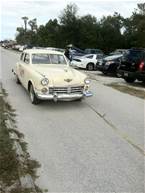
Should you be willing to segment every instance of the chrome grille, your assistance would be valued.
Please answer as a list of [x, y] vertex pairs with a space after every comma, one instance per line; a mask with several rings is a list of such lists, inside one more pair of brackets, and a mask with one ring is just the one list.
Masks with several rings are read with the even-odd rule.
[[78, 86], [76, 87], [50, 87], [49, 90], [50, 95], [51, 94], [56, 94], [54, 93], [61, 94], [76, 93], [81, 93], [82, 95], [84, 87], [85, 86]]

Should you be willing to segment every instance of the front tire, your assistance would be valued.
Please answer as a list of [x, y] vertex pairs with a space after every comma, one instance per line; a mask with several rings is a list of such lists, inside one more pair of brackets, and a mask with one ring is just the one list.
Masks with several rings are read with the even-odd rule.
[[16, 82], [17, 84], [21, 84], [21, 83], [17, 75], [16, 76]]
[[133, 83], [135, 80], [135, 78], [127, 77], [123, 79], [128, 83]]
[[92, 63], [88, 63], [87, 66], [87, 70], [92, 71], [94, 70], [94, 64]]
[[36, 96], [35, 92], [34, 91], [33, 85], [31, 83], [30, 87], [29, 92], [31, 103], [36, 105], [36, 104], [40, 103], [40, 101]]
[[103, 71], [101, 72], [105, 75], [108, 75], [108, 72], [107, 71]]
[[116, 71], [115, 75], [117, 78], [121, 78], [123, 76], [121, 74]]

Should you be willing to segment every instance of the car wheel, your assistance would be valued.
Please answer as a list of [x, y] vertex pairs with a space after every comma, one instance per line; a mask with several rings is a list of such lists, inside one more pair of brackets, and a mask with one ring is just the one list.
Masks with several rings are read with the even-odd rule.
[[30, 99], [32, 104], [37, 104], [41, 101], [36, 97], [36, 95], [34, 91], [33, 85], [31, 83], [29, 91]]
[[121, 74], [116, 71], [115, 75], [116, 75], [117, 78], [121, 78], [123, 76]]
[[127, 77], [123, 79], [125, 80], [125, 81], [129, 83], [133, 83], [135, 80], [135, 78]]
[[109, 72], [103, 71], [101, 72], [105, 75], [109, 74], [107, 73]]
[[116, 77], [121, 78], [122, 76], [119, 72], [120, 65], [118, 65], [115, 71], [115, 73]]
[[16, 78], [16, 82], [17, 84], [21, 84], [20, 80], [19, 79], [17, 75]]
[[87, 70], [91, 71], [94, 70], [94, 64], [93, 63], [89, 63], [88, 65], [87, 63]]

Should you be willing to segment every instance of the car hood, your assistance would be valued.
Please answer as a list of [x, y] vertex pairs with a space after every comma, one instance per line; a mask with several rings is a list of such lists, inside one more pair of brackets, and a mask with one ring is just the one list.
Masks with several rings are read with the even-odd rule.
[[107, 61], [108, 61], [117, 59], [123, 56], [124, 55], [120, 54], [118, 55], [108, 56], [103, 59]]
[[37, 73], [41, 74], [41, 75], [46, 77], [50, 80], [49, 81], [52, 86], [64, 86], [73, 85], [84, 84], [84, 80], [87, 76], [84, 74], [70, 67], [71, 66], [62, 65], [58, 67], [58, 65], [50, 65], [49, 67], [45, 65], [36, 65], [38, 66], [33, 67]]

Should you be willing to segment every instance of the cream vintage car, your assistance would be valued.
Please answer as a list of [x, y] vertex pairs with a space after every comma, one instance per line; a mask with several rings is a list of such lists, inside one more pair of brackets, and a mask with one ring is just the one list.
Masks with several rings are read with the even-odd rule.
[[16, 76], [17, 83], [21, 83], [25, 87], [29, 93], [32, 104], [38, 104], [40, 100], [55, 100], [53, 101], [62, 100], [78, 100], [84, 97], [92, 96], [92, 94], [89, 90], [90, 81], [86, 75], [70, 67], [69, 63], [63, 53], [55, 51], [44, 49], [31, 49], [27, 50], [24, 50], [21, 55], [20, 60], [16, 65], [16, 69], [13, 71]]

